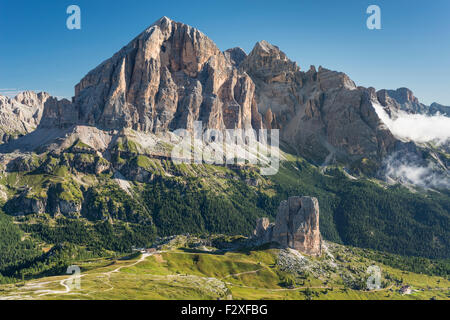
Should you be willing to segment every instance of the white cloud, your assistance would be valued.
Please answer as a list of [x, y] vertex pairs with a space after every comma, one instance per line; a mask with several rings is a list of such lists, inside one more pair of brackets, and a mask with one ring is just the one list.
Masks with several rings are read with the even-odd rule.
[[439, 115], [431, 116], [416, 114], [411, 114], [401, 111], [395, 114], [396, 118], [394, 119], [390, 117], [381, 105], [377, 104], [373, 104], [375, 111], [379, 117], [392, 133], [397, 137], [401, 139], [413, 140], [413, 141], [421, 143], [428, 142], [435, 142], [439, 144], [442, 144], [446, 142], [450, 139], [450, 118], [445, 116]]
[[385, 176], [399, 182], [427, 188], [450, 189], [450, 176], [447, 172], [436, 167], [436, 165], [430, 162], [427, 164], [422, 161], [415, 155], [410, 153], [404, 155], [394, 154], [384, 160], [385, 170]]

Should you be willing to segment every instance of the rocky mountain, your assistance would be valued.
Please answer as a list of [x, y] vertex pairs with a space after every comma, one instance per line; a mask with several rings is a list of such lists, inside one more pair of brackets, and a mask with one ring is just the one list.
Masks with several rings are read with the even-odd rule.
[[343, 162], [349, 162], [360, 160], [365, 157], [379, 160], [393, 150], [397, 141], [388, 130], [384, 129], [371, 104], [377, 101], [375, 89], [358, 87], [346, 74], [325, 69], [321, 67], [317, 70], [313, 66], [306, 72], [302, 72], [295, 62], [293, 62], [277, 47], [263, 41], [258, 43], [249, 55], [242, 63], [240, 68], [248, 73], [256, 83], [256, 100], [260, 111], [264, 116], [264, 123], [269, 128], [280, 128], [282, 140], [299, 153], [319, 163], [327, 163], [334, 159]]
[[412, 91], [407, 88], [400, 88], [396, 90], [381, 90], [377, 92], [378, 101], [385, 107], [386, 107], [391, 111], [403, 111], [411, 114], [415, 114], [432, 115], [441, 114], [446, 116], [450, 116], [450, 107], [448, 107], [435, 103], [429, 106], [422, 103], [415, 97]]
[[45, 93], [36, 93], [29, 91], [18, 94], [15, 98], [10, 98], [0, 95], [0, 142], [7, 142], [10, 140], [34, 131], [40, 122], [43, 114], [44, 105], [47, 100], [51, 99], [49, 94]]
[[[87, 200], [99, 182], [98, 177], [105, 173], [109, 178], [105, 181], [117, 183], [127, 195], [133, 194], [132, 182], [151, 183], [160, 175], [190, 175], [179, 168], [173, 168], [170, 159], [171, 151], [178, 140], [172, 131], [180, 128], [192, 130], [195, 121], [201, 121], [205, 128], [280, 129], [281, 147], [288, 152], [306, 159], [324, 172], [330, 164], [341, 166], [346, 174], [374, 176], [384, 179], [388, 176], [394, 182], [402, 179], [391, 172], [411, 173], [404, 168], [403, 158], [418, 159], [414, 165], [428, 166], [428, 161], [433, 161], [440, 171], [448, 175], [448, 154], [439, 150], [430, 152], [426, 147], [396, 137], [378, 115], [374, 106], [382, 106], [386, 111], [405, 110], [422, 113], [425, 109], [407, 88], [391, 91], [359, 87], [344, 73], [313, 67], [304, 72], [277, 47], [265, 41], [258, 42], [248, 56], [240, 47], [221, 52], [212, 40], [196, 29], [163, 17], [139, 35], [112, 57], [87, 74], [76, 86], [73, 101], [55, 99], [43, 93], [26, 92], [13, 99], [0, 97], [0, 118], [5, 144], [0, 146], [0, 171], [5, 174], [3, 188], [0, 183], [0, 195], [7, 203], [8, 214], [17, 215], [48, 213], [78, 218], [85, 209]], [[259, 186], [261, 181], [246, 173], [239, 177], [248, 185]], [[394, 166], [386, 166], [385, 160], [396, 154]], [[438, 176], [427, 174], [434, 181], [442, 180]], [[379, 174], [384, 165], [389, 175]], [[20, 181], [7, 180], [10, 174]], [[22, 135], [19, 139], [8, 141], [13, 137]], [[79, 179], [89, 177], [88, 182]]]
[[446, 106], [436, 103], [432, 103], [430, 106], [430, 113], [433, 114], [433, 115], [438, 113], [444, 115], [448, 117], [450, 117], [450, 106]]
[[183, 128], [192, 129], [194, 121], [202, 121], [206, 127], [215, 129], [236, 128], [261, 128], [262, 124], [254, 97], [255, 86], [249, 76], [235, 68], [229, 55], [222, 53], [214, 43], [200, 31], [187, 25], [173, 21], [164, 17], [151, 26], [111, 58], [92, 71], [76, 85], [74, 101], [76, 112], [71, 112], [69, 117], [64, 119], [63, 123], [72, 122], [78, 124], [94, 126], [107, 130], [129, 128], [145, 132], [158, 132]]

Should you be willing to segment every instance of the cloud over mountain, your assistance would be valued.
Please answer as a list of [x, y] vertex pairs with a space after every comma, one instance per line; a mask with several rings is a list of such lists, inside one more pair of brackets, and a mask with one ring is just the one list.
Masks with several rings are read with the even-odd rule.
[[410, 114], [403, 111], [397, 111], [391, 118], [382, 106], [378, 104], [374, 104], [375, 111], [379, 117], [383, 122], [395, 136], [401, 139], [406, 139], [421, 143], [430, 142], [435, 142], [439, 144], [442, 144], [446, 142], [450, 139], [450, 118], [439, 114], [431, 116], [422, 114]]

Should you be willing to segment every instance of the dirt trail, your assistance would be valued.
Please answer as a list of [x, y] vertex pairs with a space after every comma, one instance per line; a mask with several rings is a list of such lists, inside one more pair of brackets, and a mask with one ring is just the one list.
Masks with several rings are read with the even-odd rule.
[[[21, 293], [15, 292], [10, 296], [0, 297], [0, 300], [21, 299], [32, 299], [32, 294], [40, 297], [50, 295], [62, 295], [73, 294], [71, 285], [67, 283], [74, 280], [73, 276], [70, 277], [59, 280], [43, 282], [30, 282], [18, 290], [23, 292]], [[250, 274], [255, 274], [265, 269], [261, 267], [261, 269], [228, 275], [221, 279], [216, 278], [216, 280], [220, 281], [229, 286], [239, 287], [248, 289], [261, 290], [261, 289], [274, 292], [302, 290], [308, 289], [333, 289], [332, 287], [324, 286], [315, 286], [317, 287], [304, 286], [292, 288], [285, 288], [273, 289], [248, 286], [225, 281], [225, 279]], [[103, 276], [107, 277], [109, 289], [104, 290], [104, 292], [113, 290], [114, 286], [111, 282], [111, 275], [118, 273], [124, 268], [130, 268], [139, 264], [146, 260], [149, 256], [160, 255], [166, 251], [157, 251], [155, 252], [142, 254], [139, 259], [129, 264], [124, 264], [111, 271], [83, 274], [78, 277], [78, 279], [88, 276]], [[59, 285], [65, 289], [63, 290], [56, 290], [44, 289], [33, 291], [33, 289], [39, 289], [44, 287], [44, 285], [55, 283], [59, 281]], [[372, 292], [392, 290], [393, 286], [392, 284], [388, 287], [384, 288], [371, 291]], [[169, 275], [168, 277], [179, 277], [182, 275]], [[77, 294], [82, 294], [84, 293], [77, 292]], [[182, 253], [185, 254], [192, 254], [190, 253]], [[150, 276], [154, 275], [148, 274]]]
[[254, 274], [265, 269], [262, 268], [257, 270], [245, 272], [235, 274], [231, 274], [225, 277], [224, 279], [226, 279], [232, 277], [237, 277], [243, 275], [250, 274]]
[[157, 252], [149, 254], [150, 253], [142, 254], [140, 258], [140, 259], [133, 263], [129, 265], [125, 265], [121, 266], [114, 270], [108, 272], [102, 273], [99, 274], [107, 275], [111, 275], [112, 273], [116, 273], [120, 272], [121, 269], [125, 268], [132, 267], [144, 261], [147, 257], [151, 256]]
[[[55, 290], [47, 289], [39, 290], [32, 292], [33, 289], [42, 287], [47, 284], [51, 284], [57, 282], [58, 280], [45, 282], [41, 283], [37, 282], [32, 282], [21, 288], [19, 290], [24, 291], [24, 295], [20, 295], [16, 294], [11, 296], [0, 297], [0, 300], [4, 300], [25, 299], [32, 298], [29, 294], [31, 292], [37, 295], [37, 297], [41, 297], [49, 295], [55, 295], [70, 294], [72, 290], [71, 286], [66, 283], [69, 281], [73, 281], [74, 279], [73, 276], [59, 280], [59, 283], [60, 286], [64, 287], [64, 290]], [[78, 276], [78, 280], [88, 275], [104, 275], [110, 277], [111, 274], [120, 272], [121, 269], [134, 266], [144, 261], [149, 256], [154, 255], [153, 254], [142, 254], [140, 259], [131, 264], [123, 265], [111, 271], [102, 273], [97, 273], [83, 274]], [[113, 290], [113, 286], [112, 288], [108, 290]]]

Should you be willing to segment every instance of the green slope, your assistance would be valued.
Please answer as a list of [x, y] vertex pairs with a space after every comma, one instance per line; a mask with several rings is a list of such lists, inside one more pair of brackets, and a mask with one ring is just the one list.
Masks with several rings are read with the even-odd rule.
[[[15, 166], [20, 169], [10, 170], [0, 175], [1, 190], [9, 197], [3, 209], [12, 216], [19, 205], [29, 198], [46, 204], [44, 213], [15, 217], [15, 231], [25, 233], [30, 242], [7, 242], [9, 252], [19, 252], [20, 246], [29, 246], [32, 253], [26, 256], [9, 254], [10, 258], [0, 261], [0, 273], [20, 280], [24, 271], [36, 263], [36, 258], [45, 261], [45, 251], [62, 244], [74, 246], [93, 256], [100, 256], [110, 252], [122, 253], [130, 252], [132, 247], [149, 246], [155, 237], [186, 233], [204, 235], [219, 233], [231, 235], [250, 235], [257, 217], [266, 216], [274, 219], [280, 201], [294, 195], [306, 195], [318, 197], [321, 210], [321, 231], [325, 239], [337, 243], [403, 255], [443, 259], [450, 257], [450, 196], [448, 192], [412, 192], [400, 186], [387, 186], [377, 181], [363, 178], [356, 180], [349, 178], [341, 168], [330, 168], [323, 172], [303, 159], [291, 156], [281, 164], [279, 173], [274, 176], [260, 176], [258, 168], [250, 167], [233, 168], [207, 165], [176, 165], [169, 161], [154, 159], [131, 152], [122, 152], [111, 162], [90, 154], [73, 154], [71, 149], [60, 155], [35, 155]], [[51, 212], [59, 201], [81, 205], [81, 211], [76, 216]], [[126, 191], [115, 182], [112, 168], [118, 168], [130, 181]], [[53, 269], [51, 262], [25, 273], [31, 277]], [[100, 174], [94, 171], [99, 164], [109, 169]], [[13, 259], [24, 262], [11, 267]]]
[[[389, 300], [396, 299], [448, 299], [450, 294], [450, 280], [443, 277], [429, 276], [386, 266], [366, 256], [377, 256], [378, 252], [347, 247], [327, 242], [327, 254], [317, 258], [303, 256], [298, 261], [298, 255], [288, 250], [256, 248], [252, 249], [239, 249], [232, 251], [223, 251], [213, 246], [206, 247], [195, 245], [196, 238], [178, 237], [151, 254], [128, 259], [92, 259], [80, 262], [81, 271], [80, 288], [69, 287], [68, 276], [49, 277], [14, 285], [0, 285], [0, 296], [5, 299], [180, 299], [303, 299], [312, 300], [335, 299]], [[369, 290], [366, 283], [370, 275], [367, 271], [372, 264], [381, 268], [380, 288]], [[413, 293], [405, 295], [399, 292], [400, 287], [409, 285]]]

